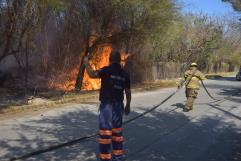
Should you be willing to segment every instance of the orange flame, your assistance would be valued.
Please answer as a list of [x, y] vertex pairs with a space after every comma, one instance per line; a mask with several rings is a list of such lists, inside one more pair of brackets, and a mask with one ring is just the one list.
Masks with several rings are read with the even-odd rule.
[[63, 72], [63, 74], [55, 76], [52, 76], [52, 79], [51, 77], [48, 83], [48, 87], [51, 89], [54, 89], [64, 91], [70, 91], [74, 89], [75, 88], [75, 84], [78, 73], [78, 68], [74, 68], [74, 69], [69, 72], [70, 71]]
[[[75, 89], [75, 85], [77, 76], [79, 71], [79, 67], [76, 67], [70, 71], [71, 72], [67, 71], [62, 74], [52, 78], [49, 82], [49, 88], [66, 91], [70, 91]], [[112, 46], [110, 45], [106, 45], [98, 48], [96, 51], [97, 54], [93, 54], [96, 55], [92, 57], [90, 61], [91, 67], [95, 70], [97, 70], [104, 67], [105, 66], [109, 65], [109, 57], [112, 50]], [[99, 79], [91, 79], [85, 70], [84, 75], [82, 87], [82, 90], [95, 90], [100, 89], [101, 84], [101, 80]], [[125, 53], [121, 53], [121, 64], [124, 68], [126, 60], [129, 56], [129, 54]]]
[[[94, 70], [97, 70], [106, 66], [109, 64], [109, 56], [111, 52], [112, 48], [111, 46], [106, 46], [99, 48], [96, 52], [101, 54], [97, 54], [97, 57], [94, 57], [90, 62], [91, 65]], [[86, 71], [85, 72], [84, 74], [83, 85], [82, 89], [85, 90], [95, 90], [100, 89], [101, 82], [100, 79], [91, 79], [88, 75]]]

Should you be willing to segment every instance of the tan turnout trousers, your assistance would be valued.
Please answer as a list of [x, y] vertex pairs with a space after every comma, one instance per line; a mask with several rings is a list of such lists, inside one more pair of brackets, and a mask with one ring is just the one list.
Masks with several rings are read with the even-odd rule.
[[198, 89], [188, 88], [186, 88], [186, 95], [187, 99], [186, 103], [186, 107], [188, 110], [192, 110], [193, 109], [193, 105], [195, 100], [197, 97], [198, 93]]

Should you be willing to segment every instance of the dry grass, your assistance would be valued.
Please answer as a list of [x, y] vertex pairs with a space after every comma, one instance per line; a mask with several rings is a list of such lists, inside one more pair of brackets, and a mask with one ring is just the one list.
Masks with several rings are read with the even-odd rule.
[[219, 78], [227, 76], [234, 75], [237, 73], [235, 72], [228, 72], [224, 73], [226, 72], [222, 72], [220, 73], [210, 73], [206, 74], [206, 77], [209, 78]]
[[[28, 103], [27, 99], [22, 97], [17, 99], [16, 101], [12, 100], [12, 101], [7, 100], [3, 101], [4, 98], [7, 99], [11, 96], [11, 94], [14, 96], [11, 98], [17, 97], [18, 94], [15, 93], [11, 93], [11, 92], [7, 90], [3, 91], [3, 89], [0, 89], [1, 92], [0, 95], [2, 97], [0, 107], [0, 114], [9, 113], [25, 112], [25, 111], [37, 109], [37, 110], [41, 109], [52, 108], [61, 107], [71, 103], [72, 104], [90, 102], [88, 101], [98, 102], [98, 91], [84, 92], [67, 92], [69, 93], [54, 91], [44, 92], [40, 92], [37, 97], [39, 99], [34, 99], [29, 101]], [[132, 90], [134, 92], [146, 91], [158, 89], [171, 87], [175, 87], [178, 80], [179, 79], [173, 79], [171, 80], [159, 80], [152, 82], [147, 82], [133, 85]], [[234, 73], [216, 73], [212, 74], [206, 74], [207, 78], [216, 78], [236, 74]]]
[[[24, 98], [21, 102], [22, 103], [10, 102], [6, 103], [6, 102], [0, 106], [0, 113], [10, 113], [23, 112], [31, 109], [32, 110], [37, 109], [54, 108], [64, 106], [65, 104], [72, 103], [83, 103], [91, 101], [96, 102], [98, 102], [98, 91], [84, 92], [72, 92], [61, 94], [58, 92], [51, 91], [49, 92], [45, 92], [39, 93], [38, 97], [28, 101]], [[132, 91], [135, 92], [145, 91], [163, 88], [171, 87], [175, 86], [175, 80], [159, 80], [161, 81], [152, 82], [148, 82], [134, 85]]]

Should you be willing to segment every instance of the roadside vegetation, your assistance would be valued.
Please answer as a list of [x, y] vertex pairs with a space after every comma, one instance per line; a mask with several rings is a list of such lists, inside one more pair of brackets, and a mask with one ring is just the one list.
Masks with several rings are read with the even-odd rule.
[[[97, 68], [103, 66], [103, 57], [108, 57], [108, 53], [112, 50], [117, 50], [121, 51], [126, 68], [131, 74], [132, 82], [136, 84], [155, 81], [161, 79], [175, 78], [180, 76], [190, 63], [194, 61], [200, 65], [201, 70], [207, 73], [226, 72], [231, 72], [236, 70], [240, 67], [241, 59], [241, 22], [237, 18], [232, 16], [211, 18], [206, 15], [200, 14], [196, 15], [190, 14], [183, 15], [180, 10], [182, 5], [173, 0], [87, 0], [0, 0], [0, 85], [2, 92], [6, 94], [5, 98], [8, 98], [7, 93], [16, 93], [13, 98], [21, 98], [27, 96], [36, 96], [41, 93], [55, 91], [62, 93], [78, 90], [89, 90], [96, 89], [91, 80], [85, 77], [84, 68], [82, 68], [82, 58], [89, 54], [93, 65]], [[240, 5], [239, 1], [230, 1], [238, 13], [240, 10]]]

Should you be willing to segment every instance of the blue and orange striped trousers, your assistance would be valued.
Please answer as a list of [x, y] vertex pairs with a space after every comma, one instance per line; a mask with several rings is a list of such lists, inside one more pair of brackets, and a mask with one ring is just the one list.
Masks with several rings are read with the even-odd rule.
[[101, 161], [122, 161], [123, 149], [123, 145], [122, 124], [122, 120], [124, 108], [123, 102], [105, 103], [102, 102], [100, 105], [99, 124], [99, 146], [100, 154], [99, 156]]

